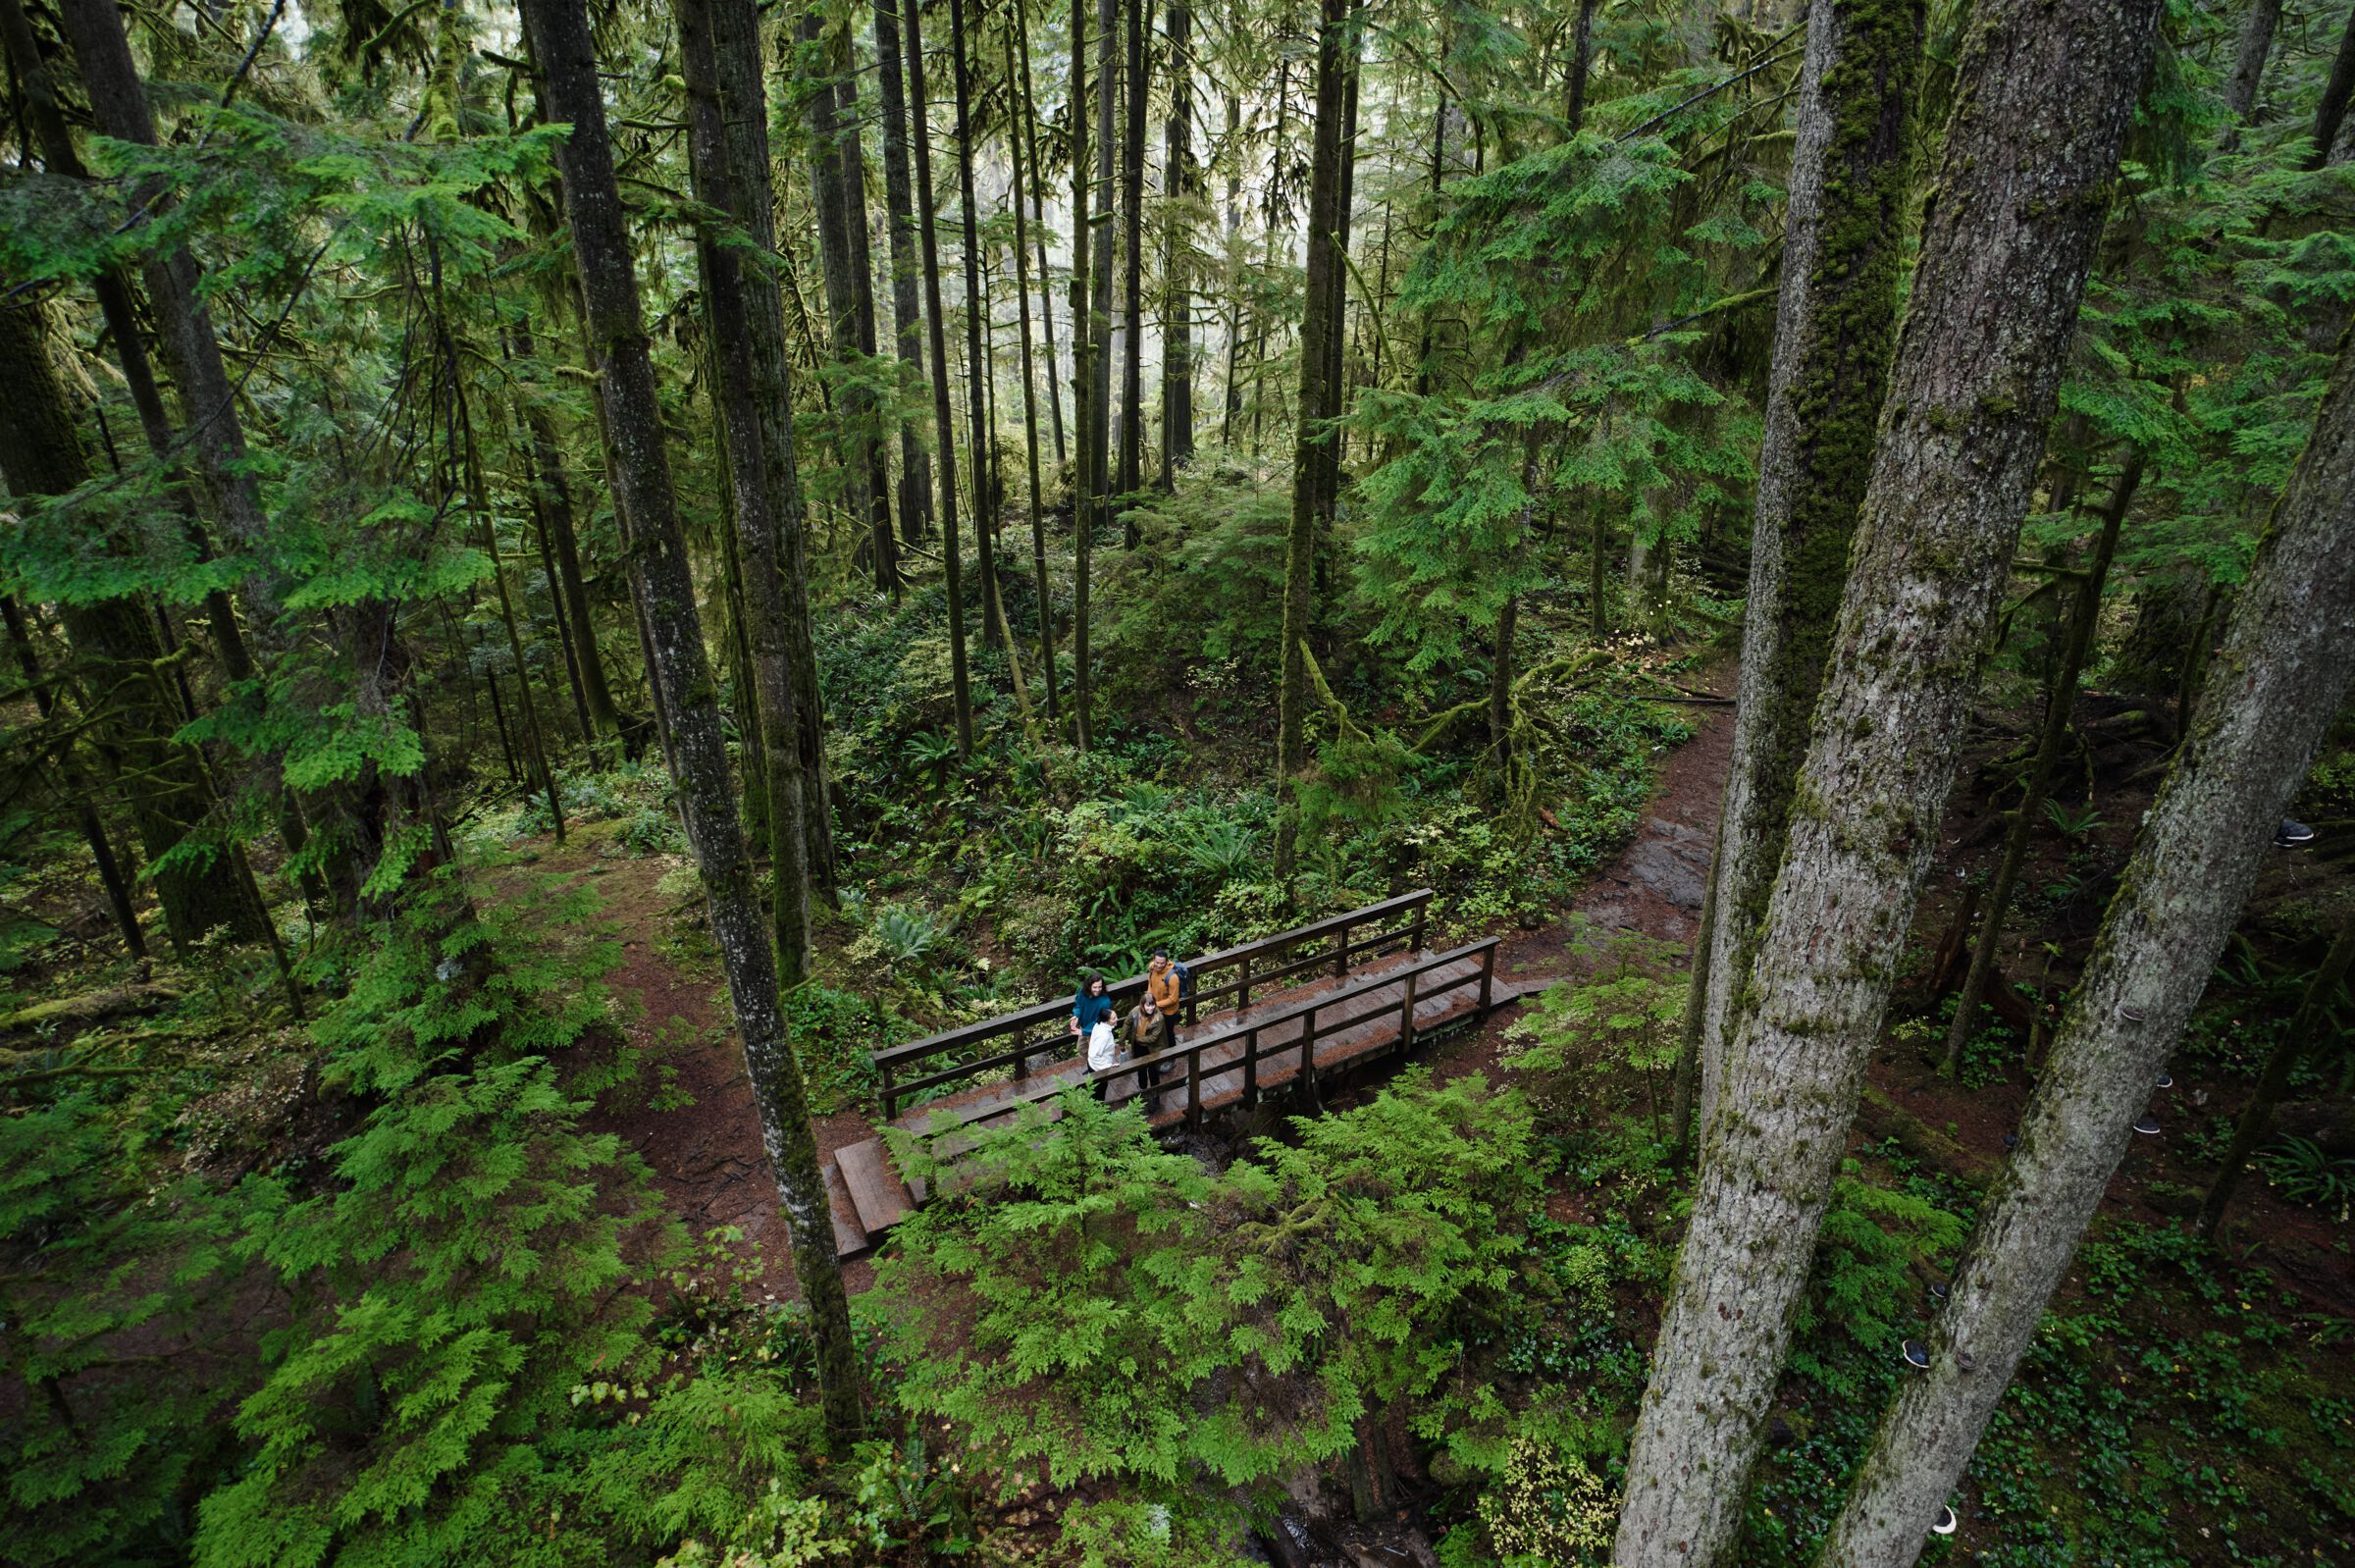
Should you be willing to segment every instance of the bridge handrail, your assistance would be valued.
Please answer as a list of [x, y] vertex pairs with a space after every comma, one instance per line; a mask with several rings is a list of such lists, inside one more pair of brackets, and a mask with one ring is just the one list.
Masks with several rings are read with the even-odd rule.
[[[1444, 952], [1432, 954], [1401, 970], [1394, 970], [1309, 998], [1256, 1018], [1239, 1019], [1155, 1054], [1119, 1063], [1113, 1076], [1129, 1080], [1128, 1099], [1147, 1092], [1140, 1075], [1143, 1069], [1184, 1063], [1188, 1123], [1200, 1124], [1202, 1078], [1239, 1071], [1247, 1100], [1256, 1098], [1257, 1065], [1300, 1053], [1304, 1070], [1313, 1080], [1315, 1042], [1362, 1024], [1377, 1014], [1354, 1018], [1345, 1011], [1321, 1027], [1315, 1015], [1384, 986], [1402, 983], [1399, 1051], [1410, 1049], [1414, 1040], [1413, 1012], [1418, 1003], [1469, 986], [1481, 989], [1481, 1013], [1490, 1011], [1499, 937], [1491, 937]], [[1076, 1080], [1051, 1078], [1020, 1091], [954, 1124], [911, 1129], [918, 1140], [969, 1131], [1017, 1113], [1023, 1107], [1054, 1096]], [[1258, 1044], [1262, 1032], [1306, 1017], [1300, 1037], [1263, 1053]], [[1423, 990], [1417, 983], [1422, 977], [1477, 955], [1478, 967]], [[1234, 1060], [1212, 1064], [1206, 1075], [1200, 1060], [1203, 1054], [1241, 1037], [1244, 1049]], [[1160, 1084], [1159, 1093], [1176, 1092], [1179, 1083]]]
[[[1405, 941], [1409, 950], [1422, 951], [1433, 889], [1425, 888], [1187, 961], [1196, 982], [1183, 1021], [1192, 1024], [1201, 1010], [1229, 998], [1237, 1012], [1248, 1008], [1252, 990], [1330, 966], [1340, 978], [1354, 958]], [[889, 1121], [909, 1095], [1011, 1065], [1017, 1077], [1027, 1075], [1028, 1062], [1069, 1036], [1059, 1026], [1071, 1012], [1071, 1001], [1052, 1000], [870, 1053], [869, 1060], [880, 1075], [883, 1118]], [[1014, 1036], [1013, 1047], [906, 1080], [899, 1074], [917, 1063], [1004, 1036]], [[1122, 1012], [1144, 992], [1145, 975], [1139, 974], [1108, 984], [1107, 993]], [[1333, 947], [1301, 959], [1290, 959], [1292, 949], [1329, 938], [1334, 939]], [[1271, 952], [1282, 956], [1273, 968], [1260, 968], [1254, 962]], [[1350, 932], [1369, 924], [1380, 927], [1371, 934], [1352, 939]], [[1205, 985], [1207, 976], [1230, 970], [1234, 977]], [[1030, 1032], [1051, 1025], [1046, 1037], [1032, 1041]]]

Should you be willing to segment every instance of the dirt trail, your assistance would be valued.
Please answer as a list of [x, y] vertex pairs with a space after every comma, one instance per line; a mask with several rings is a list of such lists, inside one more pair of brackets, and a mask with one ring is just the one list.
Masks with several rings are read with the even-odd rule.
[[[783, 1295], [794, 1285], [775, 1186], [761, 1152], [759, 1122], [735, 1039], [719, 1001], [723, 981], [714, 964], [683, 965], [667, 943], [676, 899], [657, 887], [665, 873], [687, 862], [678, 857], [598, 859], [585, 848], [541, 863], [557, 871], [577, 862], [592, 877], [624, 945], [622, 966], [608, 983], [638, 1006], [627, 1029], [632, 1043], [674, 1072], [673, 1087], [692, 1102], [669, 1111], [643, 1106], [591, 1119], [602, 1129], [616, 1132], [646, 1160], [670, 1208], [695, 1234], [731, 1225], [761, 1246], [769, 1285]], [[1696, 930], [1733, 726], [1731, 706], [1693, 707], [1696, 737], [1667, 756], [1660, 787], [1635, 839], [1589, 882], [1575, 908], [1592, 920], [1688, 942]], [[1563, 972], [1570, 927], [1566, 919], [1535, 931], [1513, 933], [1506, 940], [1502, 972], [1513, 976]], [[814, 1121], [821, 1156], [873, 1135], [869, 1122], [854, 1111]], [[871, 1266], [857, 1260], [845, 1266], [849, 1288], [861, 1291], [873, 1281]], [[1475, 1050], [1492, 1066], [1495, 1026], [1477, 1031]], [[1449, 1074], [1481, 1064], [1459, 1058], [1462, 1047], [1449, 1051], [1440, 1071]]]

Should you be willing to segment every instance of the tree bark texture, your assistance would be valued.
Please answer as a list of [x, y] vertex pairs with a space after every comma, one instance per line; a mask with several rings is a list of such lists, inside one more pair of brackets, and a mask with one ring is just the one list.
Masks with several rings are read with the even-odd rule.
[[776, 1177], [799, 1285], [811, 1314], [828, 1433], [841, 1445], [862, 1428], [859, 1377], [830, 1216], [800, 1068], [780, 1014], [776, 971], [732, 794], [716, 688], [706, 653], [689, 559], [676, 509], [660, 412], [587, 18], [580, 0], [529, 0], [523, 10], [549, 120], [572, 127], [557, 160], [579, 269], [588, 342], [602, 392], [608, 470], [627, 531], [632, 589], [644, 618], [654, 685], [659, 692], [684, 823], [704, 881], [712, 937], [723, 963], [748, 1073], [761, 1113], [764, 1147]]
[[[1055, 342], [1051, 280], [1047, 247], [1048, 227], [1045, 217], [1045, 177], [1038, 150], [1037, 112], [1024, 6], [1012, 7], [1013, 44], [1018, 56], [1019, 76], [1010, 70], [1009, 82], [1019, 82], [1019, 107], [1024, 158], [1031, 178], [1031, 219], [1040, 295], [1042, 347], [1046, 364], [1046, 382], [1055, 456], [1059, 465], [1068, 458]], [[1075, 128], [1074, 135], [1083, 133], [1083, 128]]]
[[[1736, 1544], [1759, 1434], [1806, 1283], [1819, 1226], [1954, 773], [1956, 749], [2033, 482], [2134, 99], [2151, 58], [2159, 0], [1985, 0], [1976, 13], [1881, 424], [1826, 679], [1790, 812], [1786, 846], [1751, 968], [1771, 983], [1750, 986], [1705, 1138], [1694, 1202], [1633, 1442], [1615, 1559], [1622, 1568], [1725, 1563]], [[1719, 921], [1739, 921], [1721, 899]]]
[[2101, 596], [2122, 523], [2144, 473], [2145, 457], [2138, 450], [2130, 455], [2104, 509], [2095, 552], [2073, 605], [2059, 667], [2055, 671], [2035, 750], [1985, 904], [1985, 913], [1949, 1030], [1942, 1071], [1950, 1077], [1959, 1072], [1969, 1039], [1977, 1032], [1979, 1013], [1994, 975], [2006, 918], [2036, 820], [2052, 785], [2073, 713], [2078, 680], [2091, 652], [2099, 619]]
[[1927, 1523], [1960, 1478], [2126, 1148], [2246, 901], [2279, 816], [2304, 779], [2316, 749], [2355, 676], [2355, 356], [2345, 340], [2313, 435], [2279, 501], [2213, 667], [2183, 748], [2149, 813], [2021, 1122], [2018, 1146], [1987, 1200], [1929, 1340], [1930, 1369], [1909, 1382], [1883, 1424], [1823, 1550], [1826, 1568], [1905, 1568], [1916, 1559]]
[[[1031, 327], [1028, 233], [1022, 201], [1025, 151], [1034, 154], [1034, 139], [1010, 133], [1011, 198], [1015, 227], [1015, 258], [1029, 527], [1032, 549], [1033, 587], [1037, 603], [1039, 651], [1050, 729], [1059, 715], [1053, 609], [1046, 561], [1038, 421], [1035, 405], [1036, 384]], [[1010, 31], [1005, 41], [1008, 81], [1016, 81], [1015, 37]], [[1029, 171], [1034, 192], [1038, 176], [1034, 163]], [[1049, 385], [1053, 383], [1053, 367], [1049, 365]]]
[[2252, 0], [2237, 39], [2233, 64], [2224, 85], [2224, 94], [2232, 122], [2225, 134], [2226, 151], [2237, 145], [2240, 126], [2251, 120], [2282, 10], [2282, 0]]
[[[972, 131], [970, 75], [962, 0], [951, 0], [951, 28], [966, 301], [968, 441], [978, 571], [981, 581], [984, 643], [999, 645], [1004, 619], [996, 569], [995, 543], [998, 519], [989, 472], [991, 449], [989, 385], [982, 334], [989, 310], [982, 285], [981, 255], [974, 175], [977, 152]], [[1019, 662], [1019, 652], [1004, 638], [1010, 661]]]
[[1122, 229], [1124, 349], [1122, 373], [1122, 419], [1117, 488], [1128, 516], [1123, 531], [1127, 548], [1133, 549], [1139, 542], [1131, 498], [1142, 483], [1143, 429], [1141, 396], [1143, 197], [1147, 113], [1147, 54], [1145, 43], [1151, 0], [1127, 0], [1126, 56], [1124, 84], [1125, 130], [1122, 150]]
[[[798, 476], [793, 466], [789, 374], [782, 359], [782, 311], [769, 287], [773, 333], [755, 330], [751, 288], [737, 251], [706, 227], [697, 237], [716, 370], [713, 393], [720, 414], [742, 593], [743, 637], [762, 745], [758, 758], [772, 870], [771, 919], [780, 984], [798, 985], [808, 973], [811, 945], [804, 779], [798, 749], [787, 583], [777, 561], [776, 541], [789, 529], [799, 532]], [[746, 121], [760, 125], [765, 111], [759, 59], [741, 60], [746, 45], [758, 51], [758, 25], [748, 0], [676, 0], [688, 111], [691, 179], [699, 203], [745, 225], [750, 203], [739, 185], [728, 142]], [[734, 54], [739, 99], [749, 81], [751, 101], [724, 102], [717, 12], [739, 8], [724, 43]], [[772, 453], [781, 451], [786, 467], [781, 475], [772, 468]]]
[[2351, 99], [2355, 94], [2355, 12], [2351, 10], [2334, 58], [2332, 68], [2318, 105], [2312, 147], [2305, 166], [2308, 171], [2318, 170], [2329, 164]]
[[1897, 293], [1909, 188], [1908, 129], [1919, 61], [1924, 10], [1917, 0], [1812, 0], [1801, 90], [1743, 638], [1733, 742], [1709, 890], [1715, 916], [1693, 969], [1687, 1027], [1698, 1064], [1690, 1123], [1679, 1123], [1680, 1144], [1706, 1127], [1720, 1096], [1744, 982], [1783, 849], [1792, 797], [1847, 577], [1851, 541], [1872, 470], [1877, 427], [1896, 331]]
[[1299, 809], [1295, 791], [1306, 770], [1307, 640], [1315, 616], [1317, 545], [1330, 522], [1334, 497], [1320, 482], [1333, 434], [1325, 427], [1331, 415], [1331, 346], [1341, 285], [1341, 258], [1336, 240], [1342, 183], [1347, 14], [1345, 0], [1321, 0], [1316, 105], [1306, 240], [1306, 271], [1300, 343], [1300, 380], [1292, 513], [1288, 530], [1280, 662], [1276, 875], [1287, 884], [1296, 867]]

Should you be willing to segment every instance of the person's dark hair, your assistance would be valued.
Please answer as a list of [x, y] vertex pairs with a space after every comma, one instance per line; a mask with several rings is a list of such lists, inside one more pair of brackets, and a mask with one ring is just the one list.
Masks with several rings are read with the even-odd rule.
[[1082, 983], [1081, 988], [1083, 995], [1097, 986], [1106, 984], [1105, 978], [1101, 970], [1092, 967], [1082, 970], [1081, 976]]
[[1151, 957], [1157, 959], [1169, 959], [1171, 955], [1170, 950], [1165, 946], [1157, 946], [1151, 952]]

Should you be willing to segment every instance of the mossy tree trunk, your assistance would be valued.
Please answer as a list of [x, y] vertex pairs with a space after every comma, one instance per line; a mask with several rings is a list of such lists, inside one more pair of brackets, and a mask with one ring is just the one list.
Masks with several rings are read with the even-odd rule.
[[[1634, 1439], [1614, 1560], [1623, 1568], [1725, 1564], [1735, 1550], [1760, 1433], [1808, 1280], [1818, 1230], [1955, 770], [1955, 740], [1977, 689], [1981, 657], [2026, 509], [2110, 190], [2156, 34], [2158, 0], [1983, 0], [1977, 11], [1887, 396], [1823, 688], [1731, 1047]], [[1719, 901], [1719, 927], [1741, 923], [1729, 901]]]
[[1124, 537], [1126, 548], [1133, 550], [1139, 542], [1132, 499], [1142, 481], [1142, 311], [1143, 199], [1148, 85], [1145, 35], [1148, 28], [1151, 0], [1124, 0], [1127, 14], [1121, 185], [1124, 348], [1122, 370], [1122, 420], [1116, 487], [1125, 513]]
[[2146, 459], [2139, 450], [2130, 454], [2104, 508], [2094, 553], [2078, 588], [2052, 681], [2038, 739], [1995, 874], [1985, 898], [1984, 915], [1950, 1026], [1941, 1071], [1950, 1078], [1959, 1071], [1968, 1043], [1977, 1028], [1979, 1012], [1995, 972], [2005, 922], [2033, 830], [2053, 782], [2069, 729], [2079, 678], [2090, 655], [2099, 620], [2101, 597], [2124, 518], [2144, 474]]
[[[1095, 364], [1102, 343], [1092, 313], [1091, 211], [1089, 170], [1089, 87], [1087, 70], [1087, 0], [1072, 0], [1071, 121], [1073, 207], [1073, 265], [1070, 299], [1073, 330], [1074, 457], [1072, 482], [1074, 550], [1073, 739], [1079, 751], [1089, 750], [1092, 692], [1090, 633], [1091, 580], [1096, 491], [1099, 481], [1100, 448], [1094, 439]], [[1098, 81], [1096, 91], [1104, 94], [1108, 84]]]
[[[1037, 128], [1037, 112], [1025, 6], [1011, 7], [1012, 45], [1017, 54], [1016, 69], [1009, 72], [1009, 83], [1020, 82], [1017, 106], [1020, 119], [1019, 133], [1022, 143], [1022, 152], [1030, 177], [1031, 222], [1041, 304], [1041, 344], [1045, 358], [1049, 412], [1056, 462], [1067, 461], [1067, 445], [1055, 340], [1051, 280], [1047, 248], [1048, 227], [1045, 217], [1045, 173], [1040, 160]], [[1074, 134], [1083, 133], [1083, 128], [1075, 128]]]
[[2238, 33], [2232, 66], [2224, 83], [2224, 97], [2231, 118], [2224, 139], [2224, 151], [2237, 148], [2242, 126], [2251, 121], [2283, 7], [2282, 0], [2253, 0]]
[[[1019, 653], [1002, 634], [1004, 618], [996, 568], [997, 498], [989, 478], [991, 439], [987, 367], [983, 338], [989, 308], [982, 285], [981, 250], [974, 175], [977, 152], [972, 130], [970, 75], [962, 0], [951, 0], [952, 64], [960, 188], [967, 335], [968, 443], [984, 643], [993, 647], [1004, 643], [1010, 660], [1019, 663]], [[944, 454], [950, 446], [944, 434]]]
[[1315, 616], [1317, 546], [1330, 524], [1334, 497], [1323, 482], [1333, 436], [1326, 426], [1332, 414], [1332, 338], [1336, 328], [1342, 284], [1338, 211], [1342, 199], [1348, 19], [1345, 0], [1321, 0], [1314, 130], [1308, 213], [1292, 513], [1287, 535], [1280, 659], [1276, 876], [1288, 886], [1297, 869], [1298, 787], [1308, 768], [1306, 718], [1311, 696], [1307, 676], [1307, 642]]
[[1872, 467], [1878, 418], [1889, 375], [1910, 179], [1909, 129], [1922, 38], [1923, 6], [1915, 0], [1815, 0], [1809, 12], [1754, 523], [1732, 750], [1707, 898], [1713, 905], [1705, 942], [1697, 952], [1684, 1027], [1692, 1067], [1682, 1071], [1676, 1142], [1688, 1149], [1716, 1107], [1752, 952], [1784, 845], [1791, 800], [1846, 580], [1851, 541]]
[[[1029, 522], [1041, 665], [1050, 733], [1060, 712], [1055, 656], [1054, 617], [1047, 574], [1038, 419], [1035, 404], [1035, 377], [1030, 305], [1029, 237], [1023, 204], [1024, 154], [1035, 155], [1035, 140], [1010, 131], [1011, 202], [1014, 217], [1019, 334]], [[1015, 28], [1005, 34], [1007, 80], [1017, 80]], [[1034, 163], [1029, 171], [1034, 191], [1038, 176]], [[1049, 365], [1049, 384], [1053, 382], [1053, 366]]]
[[[780, 310], [768, 286], [774, 333], [755, 329], [755, 287], [725, 237], [706, 229], [697, 239], [715, 365], [714, 399], [719, 409], [730, 492], [734, 551], [740, 567], [743, 637], [762, 745], [747, 760], [758, 764], [772, 872], [771, 919], [780, 984], [798, 985], [808, 974], [810, 946], [805, 784], [794, 739], [798, 726], [790, 665], [790, 612], [775, 541], [800, 523]], [[740, 125], [765, 123], [757, 18], [737, 14], [723, 33], [718, 15], [732, 7], [749, 13], [750, 0], [676, 0], [683, 75], [687, 91], [691, 181], [699, 203], [751, 230], [748, 193], [740, 187], [729, 144]], [[732, 69], [739, 91], [724, 93], [721, 79]]]
[[[92, 697], [85, 718], [120, 786], [174, 945], [184, 949], [220, 927], [241, 942], [269, 935], [267, 916], [241, 869], [242, 851], [233, 842], [213, 844], [209, 858], [164, 859], [195, 834], [201, 842], [214, 807], [212, 786], [198, 755], [172, 739], [186, 719], [177, 692], [157, 668], [164, 655], [156, 622], [136, 595], [62, 604], [59, 612]], [[29, 298], [0, 305], [0, 363], [10, 368], [0, 379], [0, 476], [20, 502], [70, 495], [91, 478], [85, 451], [47, 343], [39, 304]]]
[[780, 1014], [777, 973], [733, 796], [715, 683], [706, 656], [687, 549], [679, 523], [655, 385], [587, 18], [580, 0], [529, 0], [523, 9], [548, 119], [574, 128], [556, 157], [580, 274], [589, 345], [603, 400], [608, 472], [625, 524], [633, 595], [642, 613], [684, 823], [705, 886], [711, 936], [720, 956], [788, 1230], [798, 1283], [811, 1316], [827, 1431], [842, 1447], [863, 1426], [859, 1374], [829, 1209], [800, 1068]]
[[2315, 428], [2261, 545], [2183, 748], [2148, 815], [2020, 1124], [2019, 1144], [1982, 1208], [1945, 1306], [1927, 1335], [1930, 1368], [1908, 1382], [1883, 1423], [1823, 1550], [1824, 1568], [1908, 1568], [1922, 1547], [1924, 1527], [1959, 1480], [2118, 1166], [2252, 889], [2279, 814], [2290, 804], [2355, 674], [2355, 354], [2344, 341]]

